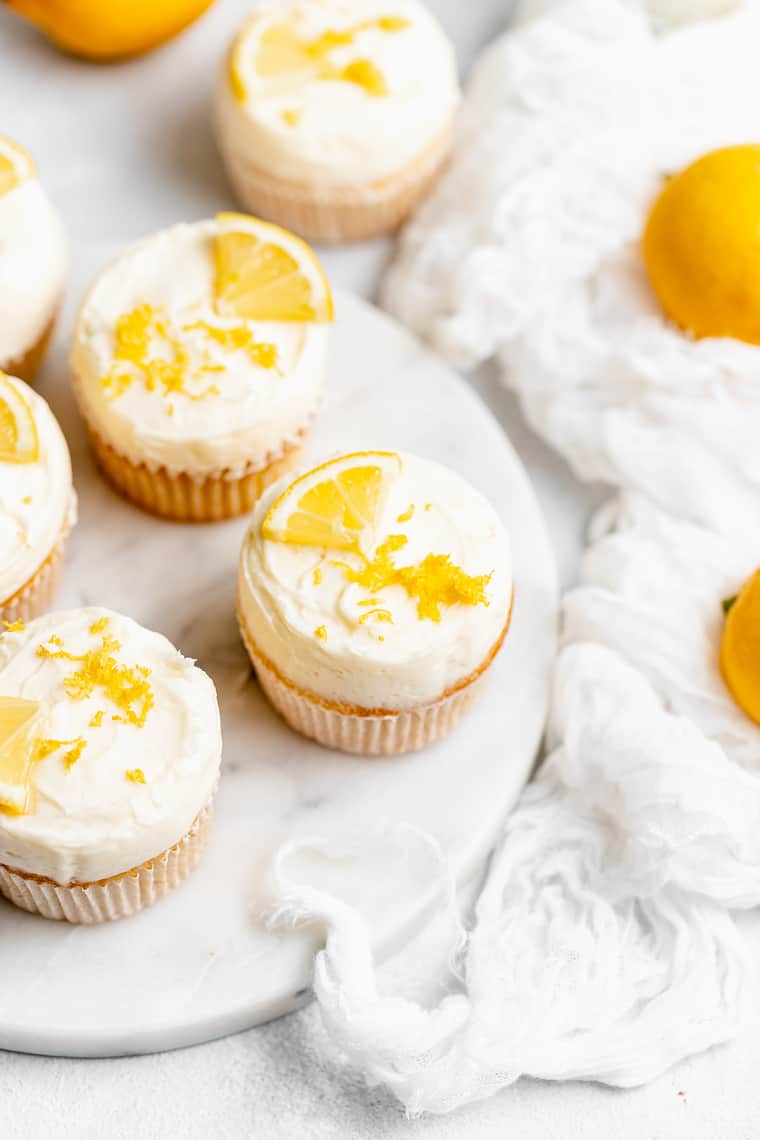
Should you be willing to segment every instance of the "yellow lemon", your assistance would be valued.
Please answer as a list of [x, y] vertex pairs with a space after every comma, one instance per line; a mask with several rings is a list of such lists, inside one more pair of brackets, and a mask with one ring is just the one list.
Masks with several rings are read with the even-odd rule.
[[217, 216], [218, 232], [214, 247], [215, 270], [215, 308], [221, 316], [266, 321], [330, 322], [333, 318], [333, 302], [329, 283], [314, 253], [308, 245], [287, 231], [253, 217], [235, 213], [224, 213]]
[[42, 29], [53, 43], [67, 51], [85, 58], [103, 61], [129, 57], [151, 50], [175, 36], [204, 12], [213, 0], [4, 0], [9, 7]]
[[667, 181], [651, 210], [643, 236], [643, 254], [651, 285], [667, 317], [695, 338], [729, 337], [760, 345], [760, 145], [741, 145], [710, 152]]
[[365, 451], [348, 454], [326, 462], [296, 479], [278, 498], [268, 512], [262, 524], [263, 538], [296, 545], [317, 546], [340, 550], [359, 550], [362, 537], [368, 530], [374, 530], [389, 485], [401, 470], [401, 458], [393, 452]]
[[34, 756], [32, 733], [39, 715], [40, 707], [38, 702], [20, 698], [0, 696], [0, 809], [19, 815], [28, 810], [31, 793], [31, 772]]
[[725, 604], [728, 609], [720, 650], [720, 664], [724, 679], [736, 703], [752, 719], [760, 725], [760, 569], [744, 585], [736, 598]]
[[17, 463], [31, 463], [37, 460], [39, 453], [38, 434], [31, 409], [17, 386], [4, 373], [0, 372], [0, 462]]
[[21, 147], [4, 136], [0, 136], [0, 197], [8, 193], [35, 175], [35, 167], [31, 156]]

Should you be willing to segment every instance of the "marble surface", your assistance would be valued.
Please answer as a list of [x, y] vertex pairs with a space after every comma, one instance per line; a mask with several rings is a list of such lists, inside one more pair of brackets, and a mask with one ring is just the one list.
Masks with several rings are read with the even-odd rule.
[[[326, 394], [305, 457], [316, 461], [337, 451], [370, 448], [407, 450], [448, 464], [467, 478], [493, 502], [514, 539], [515, 606], [508, 641], [491, 669], [483, 697], [457, 731], [422, 754], [394, 759], [359, 759], [326, 750], [292, 733], [270, 708], [255, 684], [234, 618], [237, 559], [246, 519], [213, 526], [183, 526], [152, 519], [117, 496], [95, 470], [80, 422], [66, 397], [59, 404], [72, 454], [80, 509], [57, 607], [104, 604], [162, 632], [213, 677], [220, 695], [225, 757], [210, 848], [199, 869], [171, 898], [131, 920], [94, 929], [53, 924], [0, 902], [0, 1047], [86, 1057], [141, 1052], [192, 1044], [251, 1026], [292, 1008], [307, 995], [318, 931], [268, 929], [263, 918], [269, 904], [267, 877], [273, 854], [285, 841], [304, 836], [319, 836], [335, 856], [302, 858], [296, 873], [361, 907], [371, 926], [378, 955], [399, 947], [440, 898], [437, 865], [409, 834], [419, 830], [434, 836], [459, 880], [470, 877], [490, 847], [533, 764], [545, 721], [550, 669], [556, 649], [557, 582], [552, 550], [533, 492], [518, 460], [496, 422], [468, 386], [384, 314], [355, 297], [338, 296]], [[405, 828], [402, 847], [386, 833]], [[359, 853], [348, 857], [342, 851], [358, 839]]]

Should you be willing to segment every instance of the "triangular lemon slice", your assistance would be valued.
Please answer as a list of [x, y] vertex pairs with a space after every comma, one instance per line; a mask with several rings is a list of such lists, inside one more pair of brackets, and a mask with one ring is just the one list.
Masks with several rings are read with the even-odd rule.
[[266, 539], [297, 545], [317, 546], [340, 550], [360, 551], [362, 536], [369, 530], [374, 530], [390, 484], [401, 471], [401, 458], [395, 453], [375, 451], [353, 453], [328, 461], [296, 479], [278, 498], [268, 512], [262, 524], [262, 535]]
[[329, 283], [314, 253], [308, 245], [282, 228], [243, 214], [224, 213], [217, 215], [217, 235], [214, 245], [215, 280], [214, 285], [215, 309], [220, 316], [263, 321], [331, 322], [334, 315], [333, 301]]
[[6, 374], [0, 372], [0, 462], [23, 463], [37, 462], [39, 454], [39, 446], [37, 430], [32, 411], [21, 391], [19, 383], [11, 380]]
[[24, 814], [29, 810], [32, 788], [31, 777], [34, 754], [34, 732], [41, 708], [38, 702], [14, 697], [0, 697], [0, 809], [16, 814]]
[[35, 165], [30, 155], [21, 147], [4, 136], [0, 136], [0, 197], [10, 192], [35, 175]]

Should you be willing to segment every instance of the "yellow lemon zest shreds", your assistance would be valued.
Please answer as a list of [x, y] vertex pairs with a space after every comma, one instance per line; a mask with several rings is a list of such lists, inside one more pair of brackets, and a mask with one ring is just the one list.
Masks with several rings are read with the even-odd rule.
[[322, 568], [318, 566], [313, 570], [312, 580], [314, 586], [318, 586], [322, 583], [323, 577], [323, 573]]
[[19, 619], [18, 620], [11, 622], [4, 620], [3, 625], [6, 632], [23, 632], [25, 628], [24, 622]]
[[314, 630], [314, 636], [322, 641], [327, 641], [327, 628], [323, 625], [321, 625]]
[[145, 785], [146, 779], [143, 770], [140, 768], [126, 770], [125, 775], [128, 781]]
[[38, 657], [62, 659], [81, 664], [80, 668], [67, 676], [63, 683], [66, 692], [71, 699], [78, 700], [89, 698], [97, 688], [120, 710], [120, 714], [112, 719], [142, 727], [156, 699], [148, 681], [151, 672], [147, 667], [139, 665], [131, 667], [117, 661], [114, 655], [121, 647], [120, 642], [102, 631], [100, 646], [81, 655], [74, 655], [64, 649], [59, 638], [53, 636], [48, 640], [53, 645], [40, 645], [37, 650]]
[[27, 495], [22, 498], [22, 504], [26, 505], [30, 505], [33, 501], [33, 497], [31, 495]]
[[393, 619], [392, 614], [387, 609], [377, 608], [368, 611], [362, 614], [359, 619], [359, 624], [362, 625], [372, 619], [379, 622], [393, 623]]
[[377, 606], [379, 603], [379, 599], [374, 597], [360, 601], [359, 601], [358, 605], [361, 607]]
[[[335, 66], [328, 58], [335, 49], [352, 46], [361, 33], [373, 29], [392, 35], [408, 27], [408, 20], [398, 16], [386, 16], [363, 21], [342, 30], [329, 29], [310, 40], [301, 36], [296, 29], [286, 24], [273, 24], [261, 34], [256, 55], [256, 69], [259, 75], [266, 78], [286, 74], [310, 74], [318, 80], [349, 82], [362, 87], [372, 96], [387, 95], [387, 86], [381, 71], [369, 60], [361, 57], [342, 68]], [[247, 89], [241, 73], [240, 63], [242, 38], [233, 49], [229, 71], [231, 85], [236, 98], [243, 103], [247, 97]]]
[[282, 111], [281, 116], [282, 120], [289, 126], [297, 126], [301, 118], [301, 111], [297, 109], [286, 109]]
[[253, 331], [245, 323], [228, 328], [220, 328], [203, 321], [197, 321], [184, 327], [184, 331], [201, 331], [211, 340], [218, 344], [226, 351], [245, 351], [253, 363], [262, 368], [267, 369], [278, 368], [278, 351], [276, 345], [270, 342], [257, 342]]
[[416, 601], [419, 618], [440, 622], [442, 606], [490, 604], [485, 591], [492, 574], [471, 576], [453, 563], [449, 555], [429, 554], [417, 565], [396, 567], [392, 556], [408, 543], [404, 535], [392, 535], [378, 547], [372, 560], [365, 560], [363, 566], [357, 569], [342, 563], [347, 579], [373, 593], [394, 585], [401, 586], [412, 600]]
[[71, 769], [80, 757], [87, 743], [84, 737], [80, 736], [70, 740], [46, 739], [39, 739], [35, 742], [33, 760], [40, 761], [62, 748], [66, 747], [67, 749], [62, 758], [67, 769]]
[[109, 617], [103, 616], [92, 624], [89, 628], [89, 634], [96, 635], [106, 631], [109, 627]]
[[114, 400], [123, 395], [137, 379], [141, 381], [148, 392], [161, 391], [163, 396], [182, 395], [195, 402], [220, 393], [215, 383], [196, 391], [188, 387], [188, 383], [195, 384], [210, 373], [221, 371], [223, 366], [214, 365], [206, 358], [193, 368], [187, 347], [182, 343], [170, 321], [161, 311], [147, 304], [141, 304], [118, 318], [115, 328], [114, 360], [107, 374], [101, 378], [100, 382], [108, 398]]
[[397, 516], [396, 523], [402, 524], [412, 519], [415, 511], [415, 505], [411, 503], [407, 510]]
[[98, 710], [92, 717], [87, 726], [95, 728], [103, 726], [102, 725], [104, 714], [104, 710]]

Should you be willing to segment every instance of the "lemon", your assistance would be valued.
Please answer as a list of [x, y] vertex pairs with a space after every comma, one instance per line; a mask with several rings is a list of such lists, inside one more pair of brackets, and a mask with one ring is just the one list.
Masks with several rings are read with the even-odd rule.
[[10, 192], [35, 175], [35, 167], [30, 155], [21, 147], [4, 136], [0, 136], [0, 197]]
[[0, 462], [19, 463], [32, 463], [38, 459], [39, 449], [37, 430], [31, 409], [20, 391], [19, 386], [3, 373], [0, 372]]
[[650, 282], [666, 316], [695, 338], [728, 337], [760, 345], [760, 145], [743, 145], [716, 150], [699, 159], [666, 183], [649, 214], [643, 238], [643, 254]]
[[736, 598], [730, 605], [726, 619], [720, 650], [720, 666], [725, 681], [736, 703], [751, 719], [760, 725], [760, 569], [745, 584]]
[[266, 539], [297, 545], [326, 547], [332, 549], [358, 551], [365, 532], [374, 530], [390, 484], [401, 471], [401, 458], [393, 452], [363, 451], [342, 456], [326, 462], [301, 476], [288, 486], [271, 507], [262, 524], [262, 536]]
[[66, 51], [90, 59], [104, 61], [129, 57], [155, 48], [176, 35], [197, 18], [208, 8], [212, 0], [5, 0], [9, 7], [43, 30], [52, 42]]
[[333, 320], [334, 310], [330, 285], [314, 253], [306, 243], [279, 227], [243, 214], [226, 213], [217, 215], [218, 232], [214, 246], [215, 276], [214, 290], [216, 310], [221, 316], [266, 321], [329, 322]]
[[34, 753], [32, 734], [38, 719], [40, 707], [39, 702], [13, 697], [0, 697], [0, 809], [20, 815], [28, 810], [31, 793], [31, 775]]

